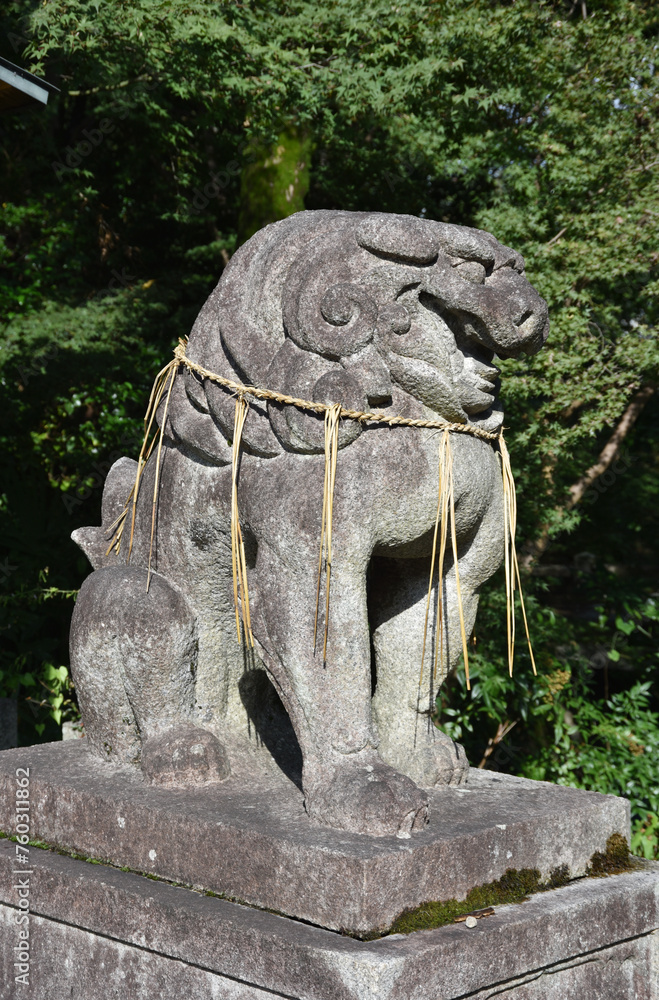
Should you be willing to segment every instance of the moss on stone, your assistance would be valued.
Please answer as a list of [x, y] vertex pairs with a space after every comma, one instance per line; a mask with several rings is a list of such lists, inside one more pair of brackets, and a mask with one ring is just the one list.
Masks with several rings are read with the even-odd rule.
[[[546, 880], [542, 881], [538, 869], [507, 870], [499, 880], [473, 888], [464, 900], [429, 901], [413, 909], [403, 911], [385, 934], [407, 934], [417, 930], [438, 928], [454, 922], [457, 918], [487, 907], [522, 902], [534, 894], [566, 886], [571, 880], [568, 865], [562, 865], [552, 870]], [[605, 852], [594, 852], [585, 875], [593, 877], [620, 874], [636, 868], [626, 839], [620, 833], [614, 833], [607, 840]]]
[[595, 852], [592, 856], [586, 873], [590, 876], [598, 877], [614, 874], [619, 874], [634, 869], [635, 865], [626, 838], [618, 833], [614, 833], [607, 839], [605, 852]]
[[472, 889], [464, 900], [429, 901], [416, 908], [402, 912], [387, 933], [391, 934], [398, 933], [407, 934], [417, 930], [437, 928], [454, 922], [456, 918], [466, 915], [474, 911], [497, 905], [523, 902], [532, 894], [566, 885], [569, 881], [569, 873], [566, 865], [552, 871], [548, 881], [542, 882], [539, 869], [508, 869], [500, 879]]

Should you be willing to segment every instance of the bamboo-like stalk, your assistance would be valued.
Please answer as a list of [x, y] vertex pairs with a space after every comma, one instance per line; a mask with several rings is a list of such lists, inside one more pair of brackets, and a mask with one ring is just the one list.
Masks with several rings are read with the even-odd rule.
[[324, 429], [324, 451], [325, 459], [323, 501], [321, 521], [321, 537], [319, 555], [318, 574], [314, 628], [314, 653], [316, 648], [323, 556], [325, 556], [325, 614], [323, 652], [323, 666], [326, 662], [329, 620], [332, 553], [333, 500], [335, 484], [341, 409], [340, 404], [334, 404], [325, 410]]
[[241, 642], [241, 636], [238, 598], [240, 593], [243, 629], [247, 643], [253, 648], [254, 644], [251, 623], [245, 552], [239, 517], [237, 488], [240, 459], [240, 447], [244, 425], [248, 409], [248, 404], [243, 395], [239, 394], [236, 398], [234, 421], [234, 432], [232, 446], [232, 480], [231, 503], [231, 543], [234, 603], [238, 641]]

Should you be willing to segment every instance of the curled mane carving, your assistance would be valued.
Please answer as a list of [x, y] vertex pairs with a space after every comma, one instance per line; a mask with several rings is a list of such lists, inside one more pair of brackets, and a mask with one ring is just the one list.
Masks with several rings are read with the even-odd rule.
[[[487, 364], [492, 360], [494, 338], [499, 355], [507, 340], [516, 353], [519, 328], [491, 330], [503, 314], [500, 299], [515, 294], [515, 278], [527, 288], [522, 257], [484, 232], [405, 216], [340, 212], [305, 212], [265, 228], [236, 253], [193, 326], [188, 348], [189, 359], [228, 378], [319, 402], [340, 403], [348, 409], [392, 411], [393, 399], [406, 416], [427, 415], [497, 429], [495, 392], [485, 406], [464, 405], [460, 384], [465, 354]], [[196, 450], [219, 464], [229, 463], [234, 411], [232, 395], [208, 380], [203, 385], [187, 371], [173, 393], [166, 431], [180, 444]], [[268, 458], [284, 450], [313, 454], [323, 451], [323, 418], [274, 403], [253, 402], [247, 415], [242, 441], [247, 451]], [[521, 349], [537, 350], [546, 335], [546, 307], [542, 323], [534, 316], [536, 330]], [[341, 426], [338, 446], [344, 448], [363, 432], [358, 422]], [[430, 312], [435, 328], [432, 347], [424, 343], [423, 328]]]

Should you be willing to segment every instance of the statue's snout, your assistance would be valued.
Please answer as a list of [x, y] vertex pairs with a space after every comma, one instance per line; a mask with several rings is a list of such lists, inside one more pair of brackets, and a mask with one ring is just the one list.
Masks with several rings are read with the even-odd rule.
[[502, 357], [515, 357], [521, 353], [534, 354], [541, 349], [547, 338], [549, 330], [548, 308], [546, 303], [530, 284], [524, 275], [512, 267], [506, 266], [496, 269], [480, 284], [465, 280], [456, 269], [440, 258], [424, 283], [424, 290], [436, 299], [445, 315], [457, 325], [463, 337]]
[[545, 343], [549, 332], [548, 305], [523, 275], [510, 268], [503, 268], [494, 272], [487, 280], [483, 290], [485, 298], [485, 310], [481, 317], [485, 323], [487, 336], [491, 343], [484, 345], [492, 348], [499, 357], [516, 356], [523, 352], [530, 355], [537, 353]]

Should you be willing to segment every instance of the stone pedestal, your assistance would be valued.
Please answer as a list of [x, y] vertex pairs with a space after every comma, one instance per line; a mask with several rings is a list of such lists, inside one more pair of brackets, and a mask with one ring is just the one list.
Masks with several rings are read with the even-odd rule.
[[[84, 740], [9, 751], [0, 754], [0, 831], [15, 833], [16, 768], [29, 768], [30, 837], [133, 871], [29, 847], [29, 866], [18, 862], [14, 843], [0, 840], [0, 999], [26, 996], [25, 986], [14, 983], [14, 946], [18, 945], [19, 879], [29, 879], [30, 995], [37, 1000], [90, 1000], [112, 998], [175, 1000], [283, 998], [306, 1000], [454, 1000], [503, 996], [521, 1000], [659, 1000], [659, 865], [645, 862], [632, 872], [603, 878], [581, 878], [594, 851], [602, 851], [611, 833], [628, 834], [628, 806], [624, 800], [485, 772], [472, 772], [468, 788], [433, 792], [429, 829], [408, 840], [354, 836], [312, 825], [303, 812], [301, 791], [286, 778], [233, 779], [216, 786], [182, 792], [150, 788], [135, 773], [115, 770], [88, 757]], [[564, 888], [534, 895], [521, 904], [501, 906], [470, 930], [464, 923], [365, 941], [338, 932], [342, 927], [361, 934], [388, 926], [401, 911], [429, 899], [463, 898], [472, 887], [498, 878], [509, 868], [537, 867], [544, 876], [564, 864], [575, 880]]]
[[313, 825], [304, 810], [302, 792], [279, 770], [270, 775], [238, 774], [217, 785], [175, 791], [149, 786], [135, 769], [115, 769], [87, 754], [84, 739], [5, 752], [0, 758], [0, 831], [11, 829], [15, 767], [30, 767], [31, 836], [77, 853], [214, 892], [334, 930], [362, 933], [387, 929], [401, 912], [429, 900], [464, 899], [471, 888], [500, 878], [507, 869], [538, 868], [542, 877], [565, 865], [572, 877], [583, 875], [594, 852], [604, 851], [608, 837], [616, 832], [629, 837], [629, 813], [627, 800], [473, 769], [467, 787], [431, 791], [430, 825], [409, 839], [358, 835]]
[[17, 942], [14, 844], [0, 843], [0, 996], [5, 1000], [29, 995], [36, 1000], [182, 1000], [264, 1000], [275, 997], [300, 1000], [476, 1000], [503, 996], [512, 1000], [656, 1000], [659, 996], [659, 865], [647, 863], [645, 870], [601, 879], [584, 879], [562, 889], [533, 896], [525, 904], [497, 907], [494, 914], [469, 930], [464, 923], [365, 943], [308, 924], [103, 866], [32, 848], [30, 854], [30, 990], [13, 982], [13, 947]]

